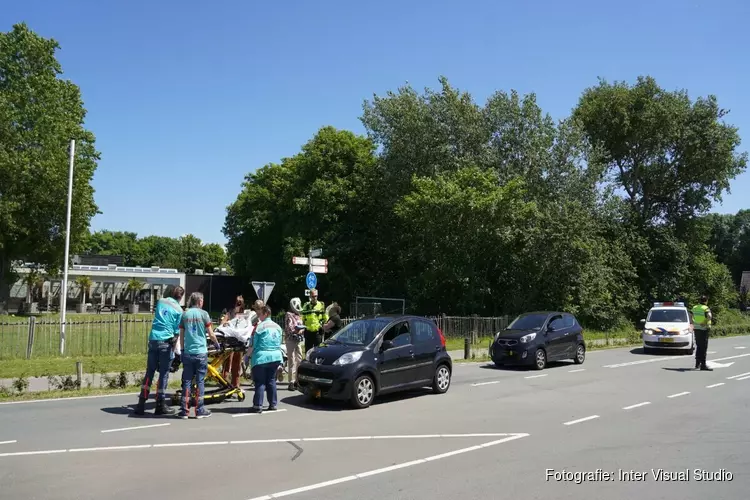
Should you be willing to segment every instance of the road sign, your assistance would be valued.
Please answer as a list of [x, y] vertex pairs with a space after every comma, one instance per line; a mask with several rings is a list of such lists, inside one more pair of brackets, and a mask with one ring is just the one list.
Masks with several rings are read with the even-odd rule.
[[308, 289], [311, 289], [316, 288], [317, 284], [317, 277], [315, 273], [313, 272], [309, 272], [306, 276], [306, 284]]
[[309, 259], [306, 257], [293, 257], [292, 262], [293, 264], [298, 265], [309, 265]]
[[253, 281], [252, 284], [258, 298], [262, 301], [267, 302], [275, 285], [275, 282]]
[[320, 257], [322, 254], [322, 249], [318, 248], [319, 249], [314, 249], [310, 250], [310, 257]]
[[321, 274], [327, 274], [327, 265], [325, 266], [318, 266], [314, 265], [310, 267], [310, 269], [312, 273]]
[[309, 259], [306, 257], [293, 257], [292, 263], [296, 265], [305, 265], [310, 266], [310, 265], [318, 267], [323, 267], [327, 268], [328, 263], [327, 259], [323, 259], [315, 258]]

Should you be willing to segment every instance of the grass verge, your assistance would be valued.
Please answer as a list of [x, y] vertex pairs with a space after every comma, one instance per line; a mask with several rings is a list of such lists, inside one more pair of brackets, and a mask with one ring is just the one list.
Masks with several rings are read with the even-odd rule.
[[142, 354], [135, 355], [122, 355], [87, 357], [51, 358], [13, 359], [0, 361], [0, 378], [38, 377], [76, 375], [76, 362], [80, 360], [83, 364], [83, 370], [85, 374], [116, 373], [123, 372], [146, 371], [146, 355]]
[[[56, 390], [20, 393], [16, 393], [0, 388], [0, 403], [4, 402], [27, 401], [50, 399], [61, 399], [77, 397], [112, 395], [136, 395], [140, 389], [140, 385], [129, 385], [129, 386], [113, 388], [85, 388], [74, 390]], [[169, 389], [176, 389], [180, 387], [180, 381], [171, 380], [169, 383]]]

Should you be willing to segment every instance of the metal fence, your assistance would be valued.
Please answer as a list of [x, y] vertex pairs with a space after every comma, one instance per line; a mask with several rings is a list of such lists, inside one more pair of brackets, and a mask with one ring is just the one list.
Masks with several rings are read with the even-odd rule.
[[[96, 356], [126, 354], [145, 354], [148, 348], [147, 341], [152, 321], [152, 316], [141, 316], [135, 317], [121, 314], [92, 319], [76, 320], [74, 316], [66, 321], [66, 329], [65, 356]], [[23, 359], [51, 357], [59, 357], [61, 321], [57, 320], [33, 317], [0, 321], [0, 359]], [[428, 318], [436, 323], [447, 338], [470, 338], [474, 343], [481, 338], [491, 336], [508, 325], [509, 317], [463, 317], [442, 316]], [[347, 324], [357, 318], [342, 318], [342, 323]], [[283, 316], [278, 316], [273, 319], [278, 322], [283, 321]]]

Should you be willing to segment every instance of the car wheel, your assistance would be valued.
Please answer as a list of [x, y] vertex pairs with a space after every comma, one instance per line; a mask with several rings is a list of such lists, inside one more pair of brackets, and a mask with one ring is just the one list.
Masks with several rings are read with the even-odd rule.
[[579, 344], [577, 347], [576, 354], [574, 358], [574, 363], [577, 364], [583, 364], [585, 360], [585, 348], [583, 344]]
[[363, 409], [369, 407], [373, 400], [375, 395], [375, 386], [373, 380], [368, 375], [364, 375], [357, 378], [353, 386], [351, 399], [354, 407], [359, 409]]
[[442, 394], [448, 391], [450, 386], [451, 378], [451, 372], [445, 364], [440, 364], [435, 373], [433, 381], [433, 392], [436, 394]]
[[539, 348], [535, 353], [535, 357], [534, 366], [536, 370], [542, 370], [546, 367], [547, 363], [546, 353], [543, 349]]

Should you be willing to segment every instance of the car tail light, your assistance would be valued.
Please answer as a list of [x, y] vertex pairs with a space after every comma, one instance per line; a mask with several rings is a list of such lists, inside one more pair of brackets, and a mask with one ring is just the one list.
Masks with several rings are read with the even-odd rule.
[[437, 329], [437, 330], [440, 336], [441, 343], [444, 348], [446, 345], [446, 340], [440, 328]]

